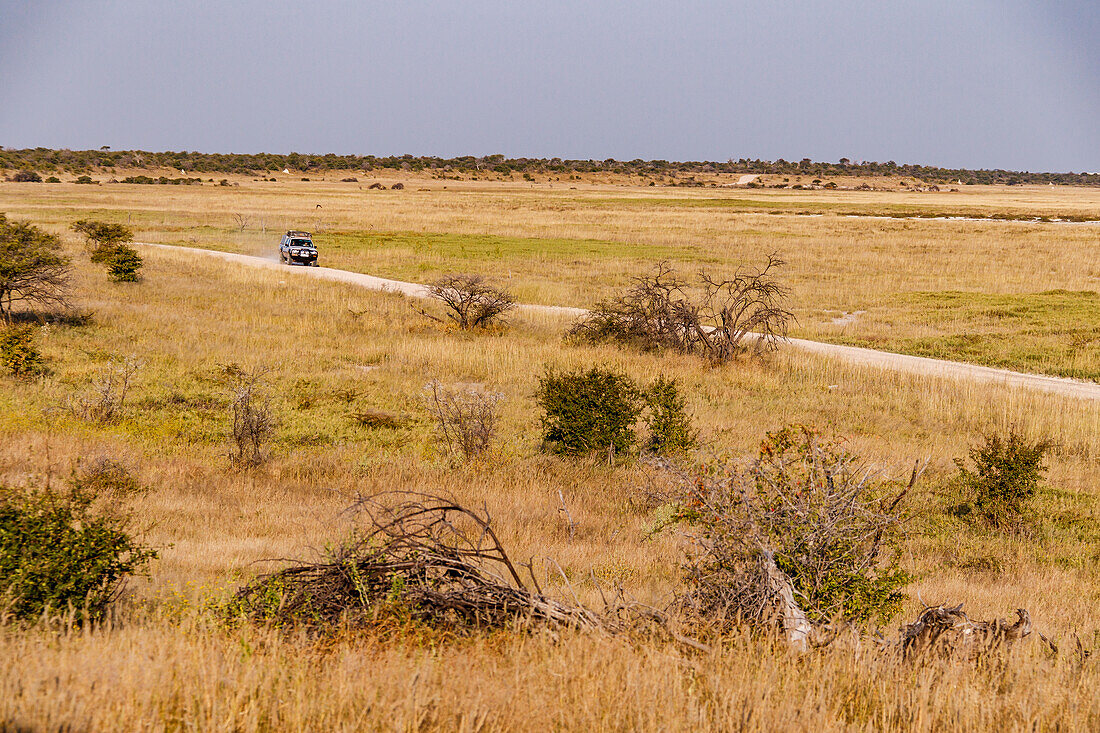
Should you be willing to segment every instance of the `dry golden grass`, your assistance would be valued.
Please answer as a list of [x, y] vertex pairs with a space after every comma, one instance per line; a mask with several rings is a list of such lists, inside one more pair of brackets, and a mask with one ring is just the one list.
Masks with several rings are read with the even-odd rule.
[[[1100, 334], [1094, 309], [1067, 308], [1039, 339], [1027, 339], [1032, 324], [989, 323], [989, 309], [978, 295], [1014, 297], [1005, 308], [1035, 309], [1038, 294], [1053, 290], [1100, 291], [1100, 251], [1095, 245], [1100, 224], [1005, 221], [954, 221], [844, 217], [838, 211], [970, 212], [981, 215], [1056, 216], [1074, 215], [1100, 219], [1100, 191], [1066, 187], [966, 187], [959, 193], [689, 189], [550, 184], [407, 179], [404, 191], [369, 191], [366, 183], [237, 180], [238, 186], [51, 185], [9, 184], [0, 187], [0, 210], [62, 227], [78, 216], [101, 216], [134, 225], [139, 239], [270, 255], [280, 232], [294, 226], [315, 230], [325, 265], [422, 283], [448, 272], [477, 270], [510, 286], [522, 301], [587, 306], [623, 287], [631, 277], [666, 259], [688, 273], [701, 266], [724, 272], [777, 251], [790, 262], [786, 272], [799, 322], [794, 335], [1090, 379], [1100, 377]], [[949, 308], [938, 295], [963, 292]], [[796, 212], [817, 210], [824, 215], [803, 217]], [[243, 231], [235, 215], [246, 217]]]
[[[77, 262], [76, 301], [96, 313], [90, 327], [50, 326], [42, 342], [56, 375], [37, 383], [0, 380], [0, 479], [9, 484], [58, 479], [79, 457], [119, 456], [153, 489], [136, 509], [149, 541], [163, 551], [114, 626], [68, 632], [7, 627], [1, 633], [0, 724], [16, 729], [401, 730], [658, 729], [982, 730], [1096, 728], [1100, 710], [1089, 691], [1100, 679], [1092, 666], [1027, 650], [1005, 668], [951, 663], [914, 666], [843, 647], [798, 659], [750, 638], [730, 637], [712, 655], [690, 656], [659, 641], [496, 636], [453, 642], [352, 637], [321, 643], [256, 627], [224, 629], [201, 609], [272, 558], [309, 557], [351, 528], [342, 510], [355, 494], [400, 489], [450, 492], [464, 502], [486, 506], [515, 557], [557, 560], [582, 602], [599, 604], [593, 575], [644, 602], [661, 604], [678, 588], [681, 538], [670, 532], [649, 538], [654, 516], [636, 489], [649, 478], [641, 466], [612, 467], [539, 455], [532, 392], [542, 366], [610, 363], [645, 381], [662, 372], [684, 383], [709, 454], [751, 453], [765, 432], [790, 422], [810, 423], [848, 437], [853, 450], [902, 474], [917, 457], [931, 458], [903, 564], [918, 576], [907, 618], [919, 601], [964, 601], [976, 617], [1005, 616], [1026, 606], [1039, 628], [1061, 639], [1076, 629], [1090, 646], [1094, 630], [1098, 556], [1096, 467], [1100, 456], [1100, 405], [1024, 391], [883, 373], [796, 353], [706, 370], [692, 358], [562, 345], [560, 319], [518, 315], [507, 332], [473, 336], [436, 327], [400, 297], [189, 258], [184, 252], [148, 251], [143, 283], [117, 286], [85, 261], [75, 240], [65, 235]], [[1065, 246], [1088, 230], [1071, 224], [1029, 233], [1033, 225], [837, 220], [585, 207], [549, 193], [497, 188], [360, 193], [353, 184], [245, 184], [240, 189], [0, 185], [0, 209], [61, 229], [75, 213], [124, 219], [131, 210], [141, 238], [223, 244], [244, 251], [270, 245], [273, 226], [310, 225], [316, 200], [333, 230], [388, 230], [640, 242], [671, 249], [728, 240], [730, 263], [790, 239], [806, 245], [791, 252], [798, 307], [857, 302], [904, 288], [946, 290], [965, 282], [984, 292], [1027, 292], [1027, 280], [1012, 267], [1047, 251], [1054, 287], [1095, 288], [1096, 255]], [[1032, 535], [1004, 538], [949, 517], [951, 463], [983, 430], [1012, 424], [1060, 443], [1038, 505], [1044, 519]], [[500, 444], [485, 462], [457, 466], [436, 446], [421, 400], [427, 381], [477, 383], [504, 394]], [[228, 362], [272, 367], [269, 380], [280, 422], [273, 461], [253, 473], [235, 472], [228, 464], [228, 398], [217, 369]], [[513, 269], [514, 282], [547, 301], [585, 301], [647, 264], [623, 249], [610, 258], [475, 257], [470, 266]], [[112, 361], [128, 354], [144, 360], [121, 422], [99, 427], [54, 409]], [[349, 416], [356, 406], [412, 417], [407, 428], [369, 430]], [[269, 235], [226, 233], [232, 211], [248, 204], [266, 217]], [[1092, 192], [1074, 192], [1043, 206], [1095, 206]], [[386, 266], [388, 252], [344, 254], [367, 269]], [[559, 510], [559, 489], [577, 526], [572, 538]], [[556, 593], [570, 592], [549, 572], [546, 585]], [[848, 257], [833, 251], [849, 238]], [[951, 269], [950, 252], [966, 255]]]

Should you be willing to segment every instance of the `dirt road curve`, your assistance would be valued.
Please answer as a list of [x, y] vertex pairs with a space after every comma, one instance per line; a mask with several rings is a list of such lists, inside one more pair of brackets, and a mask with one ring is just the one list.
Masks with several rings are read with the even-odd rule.
[[[791, 338], [790, 345], [807, 352], [838, 359], [855, 365], [906, 373], [986, 383], [993, 383], [1042, 391], [1079, 399], [1100, 400], [1100, 384], [993, 368], [964, 363], [920, 357]], [[278, 261], [252, 256], [179, 246], [139, 243], [144, 247], [191, 253], [255, 267], [281, 271], [289, 276], [308, 277], [356, 285], [374, 290], [395, 292], [418, 298], [428, 297], [427, 286], [323, 267], [287, 267]], [[522, 310], [576, 317], [583, 314], [585, 309], [560, 306], [521, 304]]]

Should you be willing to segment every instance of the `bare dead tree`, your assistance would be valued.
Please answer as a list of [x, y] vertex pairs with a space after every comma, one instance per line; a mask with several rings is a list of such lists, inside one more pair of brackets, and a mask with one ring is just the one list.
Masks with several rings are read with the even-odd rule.
[[251, 217], [246, 215], [243, 213], [234, 213], [232, 216], [240, 232], [244, 232], [251, 221]]
[[245, 370], [236, 365], [228, 365], [223, 369], [231, 382], [232, 408], [233, 414], [232, 437], [236, 448], [230, 459], [236, 464], [245, 467], [255, 467], [262, 464], [268, 457], [267, 444], [274, 433], [276, 422], [269, 398], [264, 394], [263, 379], [267, 373], [266, 369], [258, 367], [252, 370]]
[[700, 272], [699, 277], [705, 291], [700, 308], [703, 325], [696, 337], [705, 358], [714, 363], [725, 361], [748, 349], [757, 353], [776, 350], [780, 341], [786, 339], [788, 325], [795, 316], [783, 304], [790, 290], [774, 278], [772, 271], [784, 265], [784, 261], [772, 253], [763, 268], [753, 271], [741, 267], [730, 279], [716, 279], [706, 272]]
[[440, 439], [451, 450], [461, 454], [467, 461], [483, 453], [489, 448], [495, 433], [497, 416], [496, 409], [504, 396], [494, 393], [485, 393], [474, 389], [454, 390], [445, 388], [436, 380], [428, 384], [428, 408], [435, 420]]
[[[428, 286], [430, 296], [443, 303], [446, 308], [446, 316], [463, 330], [487, 327], [502, 320], [504, 315], [515, 307], [515, 299], [510, 293], [491, 284], [482, 275], [452, 274], [443, 277]], [[442, 320], [421, 310], [423, 315], [441, 322]]]
[[645, 350], [668, 349], [683, 353], [696, 353], [715, 363], [723, 362], [743, 353], [760, 353], [777, 348], [780, 341], [786, 338], [787, 328], [794, 315], [783, 305], [789, 290], [774, 277], [774, 270], [786, 263], [770, 254], [764, 267], [758, 270], [739, 269], [730, 279], [719, 279], [704, 271], [698, 273], [698, 286], [693, 289], [689, 283], [678, 276], [668, 263], [659, 263], [653, 273], [636, 278], [632, 287], [619, 297], [601, 302], [571, 327], [569, 336], [583, 341], [624, 343]]

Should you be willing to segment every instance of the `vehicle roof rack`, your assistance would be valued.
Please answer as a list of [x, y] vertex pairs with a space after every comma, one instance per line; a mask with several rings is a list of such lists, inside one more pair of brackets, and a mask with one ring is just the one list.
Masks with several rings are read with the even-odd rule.
[[288, 230], [286, 236], [295, 237], [306, 237], [311, 238], [310, 232], [303, 231], [297, 230]]

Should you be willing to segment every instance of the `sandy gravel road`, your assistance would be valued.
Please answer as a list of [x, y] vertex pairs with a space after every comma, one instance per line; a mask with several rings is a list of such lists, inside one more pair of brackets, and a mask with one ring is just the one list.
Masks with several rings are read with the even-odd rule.
[[[938, 377], [1032, 389], [1080, 399], [1100, 400], [1100, 383], [1089, 382], [1025, 373], [970, 364], [791, 338], [790, 345], [804, 351], [841, 360], [854, 365], [926, 376]], [[409, 297], [428, 298], [427, 286], [323, 267], [289, 267], [274, 259], [180, 246], [139, 243], [143, 247], [190, 253], [258, 268], [277, 270], [289, 276], [306, 277], [351, 284], [374, 290], [401, 293]], [[585, 313], [584, 309], [561, 306], [522, 304], [518, 307], [525, 311], [576, 317]]]

